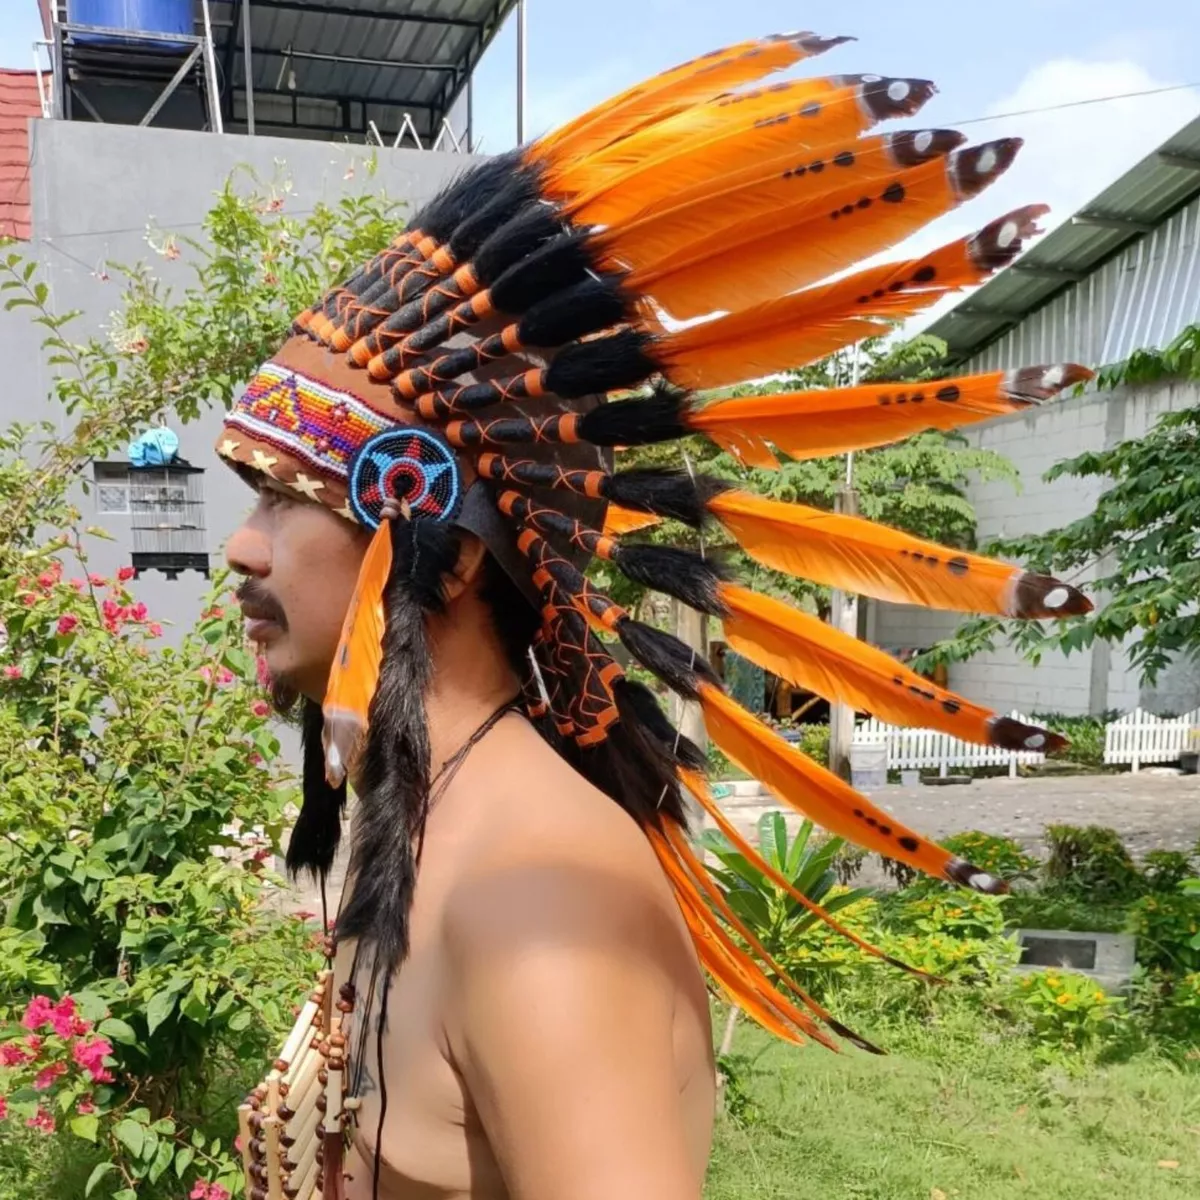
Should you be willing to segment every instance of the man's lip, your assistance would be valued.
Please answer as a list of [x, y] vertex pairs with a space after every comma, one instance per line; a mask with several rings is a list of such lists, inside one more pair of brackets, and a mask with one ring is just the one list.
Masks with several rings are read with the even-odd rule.
[[252, 641], [265, 641], [283, 631], [279, 623], [271, 619], [254, 617], [246, 619], [245, 631], [248, 638]]

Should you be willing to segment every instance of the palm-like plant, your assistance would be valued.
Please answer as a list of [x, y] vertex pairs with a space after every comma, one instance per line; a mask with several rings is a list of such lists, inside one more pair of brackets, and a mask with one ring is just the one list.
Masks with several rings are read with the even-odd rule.
[[[710, 871], [731, 908], [777, 962], [785, 966], [798, 939], [819, 919], [763, 873], [718, 830], [706, 830], [700, 838], [701, 846], [723, 864]], [[812, 821], [804, 820], [791, 839], [782, 813], [774, 812], [760, 816], [757, 827], [760, 854], [770, 867], [786, 878], [797, 891], [832, 914], [870, 896], [868, 889], [858, 888], [830, 894], [839, 883], [833, 862], [846, 843], [842, 838], [817, 839]], [[719, 1054], [728, 1056], [738, 1009], [735, 1005], [730, 1012]]]

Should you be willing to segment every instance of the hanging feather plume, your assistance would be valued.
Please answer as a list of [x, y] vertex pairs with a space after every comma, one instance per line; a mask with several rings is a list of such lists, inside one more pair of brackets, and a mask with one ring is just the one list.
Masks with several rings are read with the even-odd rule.
[[1033, 574], [1008, 564], [949, 548], [860, 518], [832, 513], [802, 505], [770, 501], [743, 491], [729, 490], [710, 499], [708, 509], [753, 559], [785, 573], [885, 601], [916, 604], [924, 607], [1032, 619], [1082, 614], [1091, 610], [1091, 603], [1077, 589], [1051, 577]]
[[747, 465], [771, 468], [778, 466], [772, 446], [797, 459], [831, 456], [892, 443], [927, 429], [947, 430], [1017, 412], [1047, 401], [1063, 389], [1091, 379], [1093, 373], [1083, 366], [1066, 363], [942, 379], [928, 382], [870, 384], [847, 388], [740, 397], [716, 402], [688, 412], [687, 428], [703, 434]]
[[939, 729], [964, 740], [1016, 750], [1056, 751], [1068, 743], [1061, 736], [998, 714], [934, 685], [883, 652], [787, 604], [731, 583], [721, 583], [716, 592], [725, 612], [723, 626], [726, 641], [733, 650], [794, 685], [897, 725]]

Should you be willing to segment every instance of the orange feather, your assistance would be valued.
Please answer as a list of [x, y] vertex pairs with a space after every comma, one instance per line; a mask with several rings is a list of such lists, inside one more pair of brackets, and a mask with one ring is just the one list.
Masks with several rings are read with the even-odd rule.
[[1019, 567], [947, 547], [856, 517], [837, 514], [803, 505], [773, 501], [733, 489], [710, 499], [708, 508], [748, 554], [765, 565], [795, 576], [889, 602], [915, 604], [924, 607], [1026, 618], [1060, 617], [1090, 611], [1091, 605], [1078, 590], [1055, 579], [1025, 572]]
[[326, 760], [326, 774], [331, 785], [339, 787], [352, 769], [368, 727], [368, 713], [379, 679], [385, 623], [383, 594], [392, 565], [391, 521], [386, 519], [380, 523], [367, 549], [346, 616], [323, 703], [323, 738]]
[[894, 819], [848, 785], [781, 738], [712, 683], [702, 682], [698, 688], [700, 705], [710, 737], [719, 748], [788, 805], [831, 832], [872, 851], [903, 862], [924, 873], [985, 891], [1005, 890], [1003, 883], [957, 858]]
[[606, 508], [603, 533], [608, 536], [619, 536], [655, 526], [660, 523], [660, 518], [649, 514], [632, 510], [610, 503]]
[[924, 257], [867, 269], [837, 281], [774, 299], [662, 337], [654, 350], [671, 382], [686, 388], [712, 388], [767, 375], [822, 358], [852, 341], [891, 330], [889, 323], [923, 309], [950, 291], [981, 282], [1020, 251], [1023, 237], [1036, 232], [1035, 220], [1046, 208], [1036, 205], [1006, 215], [968, 238], [960, 239]]
[[734, 944], [706, 904], [696, 883], [683, 868], [663, 834], [649, 827], [647, 835], [672, 888], [701, 960], [732, 1000], [770, 1031], [789, 1040], [797, 1041], [792, 1026], [834, 1051], [839, 1048], [810, 1017], [792, 1004], [773, 986], [760, 967], [749, 955]]
[[848, 38], [824, 39], [810, 33], [797, 33], [741, 42], [696, 58], [631, 87], [535, 142], [526, 152], [528, 160], [554, 166], [584, 158], [703, 101], [837, 45]]
[[996, 180], [1014, 160], [1019, 141], [1008, 139], [954, 153], [906, 170], [896, 170], [867, 184], [855, 181], [837, 191], [804, 199], [787, 207], [762, 207], [757, 214], [750, 211], [762, 203], [758, 196], [737, 206], [748, 213], [747, 219], [724, 225], [726, 210], [718, 209], [707, 236], [701, 236], [676, 254], [632, 275], [629, 285], [647, 293], [680, 321], [720, 309], [734, 311], [816, 282], [888, 248], [980, 192]]
[[770, 865], [750, 844], [727, 818], [713, 798], [706, 780], [695, 772], [680, 768], [680, 779], [728, 840], [757, 870], [825, 925], [869, 955], [916, 976], [932, 981], [934, 977], [891, 956], [866, 941], [839, 922], [822, 907], [801, 892], [783, 875]]
[[740, 397], [712, 403], [688, 416], [688, 427], [707, 436], [719, 446], [751, 466], [776, 466], [767, 442], [797, 459], [831, 456], [899, 441], [927, 429], [948, 430], [1026, 409], [1055, 395], [1062, 389], [1091, 378], [1093, 372], [1076, 364], [1060, 364], [950, 378], [915, 384], [872, 384], [849, 388]]
[[919, 151], [909, 150], [918, 136], [928, 136], [926, 155], [939, 162], [965, 140], [962, 134], [940, 130], [827, 143], [804, 153], [804, 162], [798, 162], [796, 149], [740, 170], [708, 178], [692, 188], [673, 191], [668, 202], [633, 220], [617, 224], [596, 238], [610, 265], [636, 269], [638, 278], [654, 278], [697, 261], [712, 244], [721, 250], [758, 239], [765, 235], [764, 220], [772, 231], [779, 228], [782, 213], [798, 222], [815, 212], [828, 213], [833, 203], [824, 198], [867, 187], [903, 169], [905, 159]]
[[886, 117], [914, 114], [934, 91], [932, 85], [922, 81], [890, 80], [909, 89], [903, 102], [874, 106], [863, 97], [879, 94], [879, 83], [864, 83], [861, 77], [839, 76], [823, 79], [803, 79], [719, 98], [683, 112], [618, 144], [547, 185], [554, 197], [568, 200], [567, 207], [577, 221], [608, 226], [672, 201], [675, 193], [792, 151], [798, 164], [812, 161], [814, 149], [848, 141]]
[[932, 684], [889, 655], [789, 605], [728, 582], [720, 587], [720, 599], [729, 612], [723, 619], [726, 640], [735, 651], [794, 685], [895, 724], [938, 729], [965, 740], [1017, 749], [1055, 750], [1066, 744], [1065, 738], [1005, 717]]

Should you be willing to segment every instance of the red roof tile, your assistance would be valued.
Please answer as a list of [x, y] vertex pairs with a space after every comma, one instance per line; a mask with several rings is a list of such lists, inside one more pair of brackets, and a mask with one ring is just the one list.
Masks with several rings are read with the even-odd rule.
[[42, 116], [36, 72], [0, 69], [0, 236], [27, 239], [31, 236], [29, 118]]

